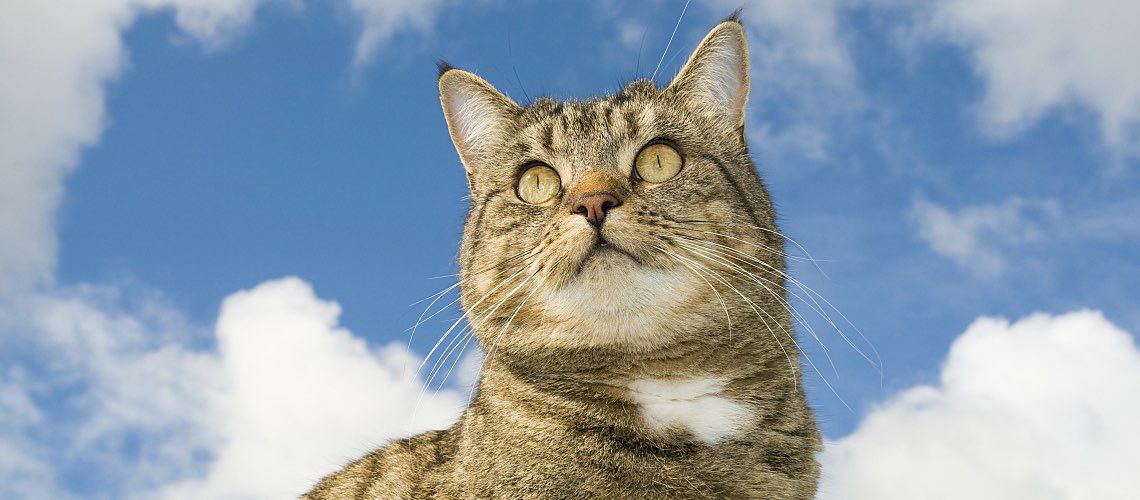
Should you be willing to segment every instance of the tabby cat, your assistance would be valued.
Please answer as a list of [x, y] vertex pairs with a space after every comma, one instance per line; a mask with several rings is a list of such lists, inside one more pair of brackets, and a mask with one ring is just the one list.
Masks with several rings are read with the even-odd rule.
[[473, 74], [443, 65], [438, 83], [447, 124], [467, 175], [472, 200], [460, 251], [462, 304], [478, 341], [487, 352], [477, 393], [455, 426], [392, 442], [323, 479], [305, 498], [374, 498], [728, 498], [811, 499], [817, 486], [819, 434], [802, 388], [800, 364], [784, 287], [784, 241], [777, 229], [773, 206], [750, 158], [744, 130], [750, 71], [743, 27], [734, 15], [712, 28], [667, 88], [646, 80], [633, 81], [615, 95], [583, 101], [559, 102], [545, 97], [524, 108]]

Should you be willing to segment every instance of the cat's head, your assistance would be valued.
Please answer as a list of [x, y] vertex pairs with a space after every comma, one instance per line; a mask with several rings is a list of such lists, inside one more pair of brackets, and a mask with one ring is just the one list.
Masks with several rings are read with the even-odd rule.
[[[530, 349], [602, 349], [642, 352], [689, 340], [720, 343], [727, 319], [753, 315], [746, 309], [772, 306], [758, 285], [767, 279], [774, 290], [783, 280], [775, 270], [784, 268], [772, 207], [749, 156], [743, 128], [750, 80], [747, 49], [742, 24], [732, 18], [717, 25], [703, 40], [674, 80], [663, 89], [646, 80], [634, 81], [617, 94], [586, 101], [560, 102], [543, 98], [524, 108], [474, 74], [444, 66], [438, 83], [448, 127], [467, 174], [472, 200], [461, 249], [462, 301], [484, 349], [521, 354]], [[734, 271], [734, 265], [751, 272], [752, 278]]]

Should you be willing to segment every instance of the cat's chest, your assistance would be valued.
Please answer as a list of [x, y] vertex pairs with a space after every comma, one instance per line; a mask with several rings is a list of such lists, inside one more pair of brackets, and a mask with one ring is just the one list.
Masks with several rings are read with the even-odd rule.
[[706, 444], [714, 444], [739, 437], [746, 431], [755, 414], [748, 405], [736, 400], [726, 393], [724, 380], [710, 377], [674, 379], [643, 378], [627, 383], [631, 400], [638, 405], [642, 419], [649, 430], [662, 435], [680, 432], [694, 441]]

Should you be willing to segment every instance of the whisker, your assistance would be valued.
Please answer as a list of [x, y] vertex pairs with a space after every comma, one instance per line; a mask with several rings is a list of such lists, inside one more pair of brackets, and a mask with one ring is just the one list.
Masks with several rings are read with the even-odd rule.
[[[805, 247], [796, 240], [779, 231], [769, 228], [756, 225], [732, 216], [731, 221], [735, 224], [770, 233], [780, 237], [780, 238], [789, 242], [799, 249], [823, 276], [827, 277], [826, 272], [819, 266], [817, 261]], [[712, 223], [715, 221], [702, 221], [702, 223]]]
[[[729, 341], [731, 344], [732, 336], [732, 326], [731, 315], [730, 315], [725, 301], [717, 289], [704, 276], [688, 265], [678, 259], [674, 259], [682, 263], [687, 268], [704, 281], [710, 288], [716, 296], [722, 307], [725, 313], [729, 335]], [[659, 250], [663, 251], [665, 250], [658, 247]]]
[[[788, 366], [792, 373], [791, 379], [793, 386], [793, 391], [798, 385], [795, 376], [797, 372], [795, 365], [785, 347], [766, 320], [762, 317], [758, 308], [749, 298], [742, 293], [734, 286], [726, 280], [706, 266], [675, 253], [669, 252], [674, 258], [684, 260], [697, 267], [706, 271], [711, 276], [732, 290], [746, 302], [757, 316], [765, 325], [788, 361]], [[785, 330], [785, 334], [795, 342], [794, 338]], [[783, 328], [773, 316], [773, 319], [781, 329]]]
[[706, 256], [709, 260], [727, 265], [739, 274], [745, 275], [759, 285], [780, 303], [788, 313], [792, 315], [793, 320], [801, 324], [821, 347], [837, 381], [841, 378], [827, 347], [811, 325], [795, 309], [789, 302], [759, 280], [762, 280], [788, 292], [786, 288], [770, 280], [755, 275], [729, 262], [727, 256], [717, 253], [710, 255], [705, 252], [714, 252], [714, 249], [702, 249], [697, 245], [688, 245], [681, 242], [676, 243], [690, 250]]
[[[473, 327], [471, 322], [460, 331], [467, 330], [470, 326], [470, 331], [467, 335], [473, 335], [476, 328], [482, 324], [488, 318], [507, 300], [533, 277], [538, 271], [529, 275], [509, 292], [495, 303], [492, 308], [480, 314], [480, 320], [475, 322]], [[412, 414], [414, 419], [418, 411], [420, 404], [436, 374], [438, 374], [438, 368], [442, 367], [442, 362], [446, 362], [448, 354], [443, 359], [441, 363], [437, 363], [437, 368], [433, 369], [433, 373], [425, 383]], [[471, 310], [475, 311], [478, 304], [488, 296], [496, 289], [500, 287], [506, 282], [527, 270], [524, 268], [515, 273], [512, 277], [505, 280], [481, 298], [480, 301], [473, 305]], [[452, 326], [448, 331], [450, 332], [458, 322], [469, 316], [466, 312]], [[418, 377], [419, 370], [416, 372]], [[421, 368], [424, 365], [421, 362]], [[453, 343], [456, 341], [453, 338]], [[425, 362], [428, 360], [425, 357]]]
[[[466, 347], [474, 336], [475, 330], [491, 319], [494, 312], [511, 297], [514, 293], [528, 282], [532, 278], [538, 274], [539, 270], [537, 270], [529, 276], [497, 304], [495, 309], [483, 316], [475, 325], [471, 327], [471, 333], [463, 345], [462, 351], [466, 351]], [[501, 331], [506, 331], [515, 317], [532, 295], [542, 287], [540, 282], [539, 286], [533, 287], [531, 291], [514, 311]], [[455, 366], [459, 361], [460, 357], [458, 355], [450, 367], [442, 380], [436, 390], [436, 394], [438, 394], [439, 389], [445, 384]], [[443, 361], [446, 362], [446, 356]]]
[[[819, 293], [786, 272], [737, 249], [708, 240], [699, 239], [677, 233], [677, 236], [718, 246], [730, 251], [781, 275], [798, 288], [807, 294], [807, 300], [790, 289], [782, 287], [786, 291], [809, 306], [827, 322], [845, 342], [878, 371], [880, 375], [881, 383], [884, 376], [881, 357], [873, 343], [862, 332], [845, 314]], [[834, 321], [819, 302], [817, 298], [827, 304], [827, 306], [841, 316], [848, 325], [855, 330], [865, 345], [870, 348], [876, 359], [872, 360], [863, 350], [858, 347]], [[725, 237], [753, 246], [757, 245], [742, 239], [710, 231], [698, 230], [690, 228], [685, 229], [694, 230]], [[765, 245], [759, 247], [767, 249]]]
[[[487, 355], [484, 359], [484, 364], [486, 360], [492, 356], [499, 339], [508, 328], [515, 317], [534, 293], [540, 290], [546, 279], [550, 277], [553, 271], [549, 271], [546, 275], [541, 278], [511, 315], [507, 322], [497, 335], [488, 351]], [[537, 274], [538, 270], [534, 273]]]
[[757, 243], [751, 242], [732, 236], [701, 229], [686, 227], [681, 224], [723, 224], [727, 221], [700, 220], [698, 219], [682, 220], [666, 219], [675, 224], [674, 228], [704, 232], [731, 239], [775, 253], [791, 260], [812, 262], [818, 271], [826, 277], [826, 273], [817, 265], [818, 261], [831, 262], [827, 259], [816, 259], [799, 243], [782, 233], [741, 221], [737, 218], [731, 218], [726, 222], [775, 234], [790, 242], [806, 255], [805, 257], [795, 256], [781, 250]]
[[[713, 242], [704, 240], [698, 240], [704, 243], [718, 246], [739, 256], [730, 255], [726, 257], [749, 261], [744, 263], [754, 265], [758, 264], [782, 276], [802, 291], [808, 294], [806, 299], [795, 291], [772, 281], [764, 279], [769, 283], [780, 288], [795, 298], [801, 301], [825, 320], [848, 345], [879, 372], [881, 380], [883, 376], [880, 358], [872, 343], [859, 331], [860, 335], [864, 341], [873, 351], [879, 361], [871, 360], [847, 335], [834, 321], [813, 296], [819, 294], [786, 273], [752, 256], [733, 248]], [[815, 337], [815, 332], [801, 315], [800, 321]], [[705, 247], [709, 251], [715, 251], [724, 257], [724, 252]], [[786, 305], [790, 310], [794, 310], [790, 304], [785, 300]], [[832, 304], [832, 309], [842, 315]], [[821, 346], [826, 350], [826, 346]], [[821, 298], [826, 302], [825, 298]]]
[[[820, 379], [839, 400], [846, 407], [851, 411], [854, 411], [839, 394], [832, 385], [822, 373], [808, 354], [798, 344], [793, 335], [786, 330], [775, 318], [765, 311], [769, 316], [785, 333], [789, 338], [797, 349], [797, 351], [803, 354], [805, 359], [816, 373], [820, 376]], [[715, 263], [727, 264], [738, 269], [738, 266], [734, 266], [723, 261], [723, 259], [713, 259], [706, 256], [705, 259]], [[757, 308], [753, 302], [738, 291], [736, 292], [753, 308], [754, 312]], [[767, 322], [761, 318], [761, 319], [767, 326]], [[787, 357], [786, 349], [784, 352]], [[745, 271], [744, 274], [750, 274]], [[780, 348], [783, 349], [782, 343]], [[770, 289], [768, 293], [772, 293]], [[830, 361], [830, 356], [827, 357]]]
[[[458, 324], [468, 317], [468, 313], [464, 312], [445, 332], [428, 353], [417, 369], [413, 378], [418, 377], [424, 366], [439, 347], [450, 334]], [[516, 277], [525, 272], [525, 268], [516, 272], [509, 277], [503, 280], [497, 285], [486, 293], [477, 301], [472, 305], [471, 309], [475, 310], [478, 306], [482, 302], [497, 290], [514, 279]]]
[[666, 46], [652, 75], [649, 81], [653, 81], [663, 62], [665, 57], [668, 53], [670, 47], [685, 13], [691, 1], [692, 0], [687, 0], [671, 34]]

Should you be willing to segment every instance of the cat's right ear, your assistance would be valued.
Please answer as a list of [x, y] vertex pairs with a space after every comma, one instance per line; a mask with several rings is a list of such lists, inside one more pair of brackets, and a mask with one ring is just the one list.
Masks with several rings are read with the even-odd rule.
[[521, 107], [481, 78], [471, 73], [453, 68], [441, 62], [440, 66], [439, 87], [442, 107], [451, 137], [470, 179], [481, 165], [485, 162], [491, 146], [504, 138], [508, 126], [517, 114], [522, 111]]

